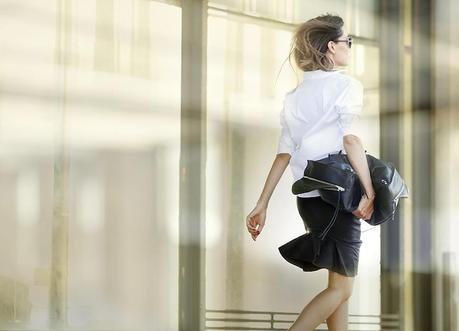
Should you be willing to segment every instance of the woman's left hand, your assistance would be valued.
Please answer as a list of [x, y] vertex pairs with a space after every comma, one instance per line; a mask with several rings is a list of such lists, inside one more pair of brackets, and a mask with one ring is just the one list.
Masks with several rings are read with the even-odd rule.
[[251, 235], [253, 240], [255, 241], [258, 236], [261, 232], [264, 226], [266, 217], [266, 210], [263, 206], [257, 205], [249, 214], [246, 218], [246, 224], [248, 231]]
[[361, 198], [358, 208], [351, 213], [353, 214], [361, 219], [367, 220], [371, 219], [374, 208], [375, 195], [374, 193], [369, 197], [367, 197], [364, 193]]

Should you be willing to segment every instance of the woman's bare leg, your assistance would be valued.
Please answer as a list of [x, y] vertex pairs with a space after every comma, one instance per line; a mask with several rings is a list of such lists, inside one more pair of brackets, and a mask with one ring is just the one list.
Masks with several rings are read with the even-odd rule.
[[340, 304], [340, 305], [328, 318], [326, 321], [328, 328], [329, 331], [344, 331], [348, 330], [348, 312], [349, 300], [347, 300]]
[[[328, 287], [317, 295], [308, 303], [288, 330], [289, 331], [313, 331], [316, 327], [322, 323], [334, 313], [342, 303], [349, 299], [352, 293], [354, 277], [347, 277], [329, 270], [329, 278]], [[342, 318], [339, 317], [336, 324], [342, 324]], [[342, 316], [342, 314], [338, 314], [337, 317]], [[341, 325], [337, 325], [337, 327], [342, 327]]]

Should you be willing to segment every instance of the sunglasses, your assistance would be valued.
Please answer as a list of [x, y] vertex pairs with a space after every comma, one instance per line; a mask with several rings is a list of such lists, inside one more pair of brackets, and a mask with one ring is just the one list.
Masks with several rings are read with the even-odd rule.
[[351, 48], [352, 44], [352, 36], [349, 35], [347, 39], [342, 39], [332, 40], [335, 42], [346, 42], [348, 43], [348, 47]]

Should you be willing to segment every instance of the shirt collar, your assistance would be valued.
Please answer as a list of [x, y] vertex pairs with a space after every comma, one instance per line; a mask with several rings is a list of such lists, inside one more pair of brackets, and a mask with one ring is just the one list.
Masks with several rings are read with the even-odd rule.
[[308, 71], [304, 71], [304, 74], [303, 79], [311, 78], [315, 78], [327, 76], [332, 74], [341, 72], [345, 72], [345, 69], [334, 69], [330, 71], [326, 71], [321, 69], [317, 69], [317, 70]]

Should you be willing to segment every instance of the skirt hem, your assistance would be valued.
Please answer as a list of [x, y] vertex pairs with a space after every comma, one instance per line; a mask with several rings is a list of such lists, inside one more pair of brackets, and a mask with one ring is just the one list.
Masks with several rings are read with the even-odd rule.
[[309, 232], [298, 237], [278, 247], [281, 256], [288, 262], [300, 268], [306, 272], [316, 271], [324, 268], [348, 277], [355, 277], [358, 273], [358, 259], [360, 246], [363, 241], [358, 241], [350, 245], [349, 243], [342, 243], [338, 240], [332, 237], [328, 236], [323, 240], [319, 239], [316, 234]]

